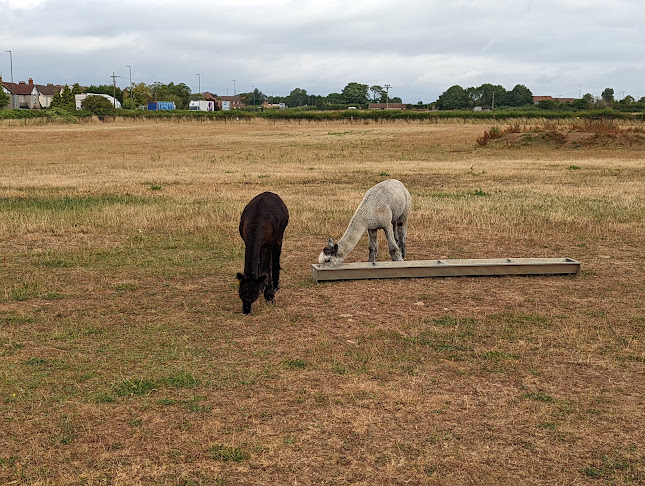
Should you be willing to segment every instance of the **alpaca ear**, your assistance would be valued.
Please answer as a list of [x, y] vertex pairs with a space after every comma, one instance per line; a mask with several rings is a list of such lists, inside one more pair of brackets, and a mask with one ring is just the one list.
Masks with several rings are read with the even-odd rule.
[[338, 248], [338, 244], [334, 244], [333, 247], [334, 253], [337, 253]]
[[262, 274], [261, 276], [256, 279], [256, 284], [260, 285], [265, 283], [268, 277], [267, 274]]
[[239, 281], [242, 282], [244, 280], [244, 276], [243, 274], [238, 272], [236, 276]]
[[329, 238], [328, 240], [328, 244], [330, 247], [334, 246], [334, 243], [332, 238]]

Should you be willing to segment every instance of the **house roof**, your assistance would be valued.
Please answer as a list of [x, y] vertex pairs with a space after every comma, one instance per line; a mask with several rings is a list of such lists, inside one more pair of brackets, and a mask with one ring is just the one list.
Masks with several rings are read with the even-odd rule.
[[551, 96], [533, 96], [533, 102], [536, 103], [543, 101], [553, 101], [563, 103], [571, 102], [575, 101], [575, 98], [555, 98]]
[[6, 82], [1, 80], [0, 77], [0, 82], [5, 89], [9, 92], [15, 95], [30, 95], [34, 88], [33, 82], [32, 84], [28, 84], [23, 81], [16, 83]]
[[407, 108], [406, 104], [400, 103], [395, 103], [389, 102], [391, 103], [370, 103], [368, 108], [371, 109], [400, 109], [402, 110]]
[[48, 84], [46, 85], [35, 85], [38, 91], [42, 94], [48, 96], [52, 96], [60, 92], [63, 87], [58, 85]]

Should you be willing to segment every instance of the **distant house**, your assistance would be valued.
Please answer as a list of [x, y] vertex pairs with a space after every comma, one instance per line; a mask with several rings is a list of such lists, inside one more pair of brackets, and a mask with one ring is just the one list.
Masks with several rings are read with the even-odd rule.
[[263, 101], [262, 106], [265, 109], [286, 109], [287, 107], [285, 103], [270, 103], [267, 101]]
[[236, 95], [237, 96], [220, 96], [217, 101], [219, 110], [231, 110], [238, 109], [242, 108], [246, 106], [244, 102], [242, 101], [241, 97]]
[[368, 109], [373, 110], [404, 110], [407, 108], [406, 104], [400, 103], [370, 103]]
[[218, 96], [209, 92], [204, 92], [200, 94], [205, 98], [203, 100], [216, 102], [218, 98]]
[[571, 103], [576, 100], [574, 99], [576, 98], [555, 98], [551, 96], [533, 96], [533, 103], [536, 105], [543, 101], [552, 101], [556, 103]]
[[51, 104], [53, 98], [56, 93], [60, 94], [65, 87], [58, 85], [54, 85], [50, 83], [46, 85], [35, 85], [38, 93], [38, 103], [40, 108], [49, 108]]
[[5, 82], [0, 75], [0, 83], [4, 92], [10, 95], [9, 109], [18, 108], [26, 109], [39, 108], [38, 99], [38, 93], [31, 77], [27, 83], [21, 81], [18, 83]]

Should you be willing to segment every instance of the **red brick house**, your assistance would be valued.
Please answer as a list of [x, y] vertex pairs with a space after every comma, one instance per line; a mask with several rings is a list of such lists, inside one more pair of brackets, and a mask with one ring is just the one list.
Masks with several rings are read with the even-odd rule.
[[0, 84], [4, 92], [10, 95], [11, 100], [8, 109], [19, 108], [30, 109], [34, 107], [39, 108], [38, 99], [38, 93], [31, 77], [27, 83], [21, 81], [18, 83], [5, 82], [0, 75]]
[[538, 104], [542, 101], [552, 101], [556, 103], [571, 103], [576, 100], [574, 99], [576, 98], [555, 98], [551, 96], [533, 96], [533, 103], [537, 105]]
[[368, 109], [373, 110], [371, 109], [380, 110], [403, 110], [407, 109], [406, 104], [400, 103], [370, 103]]
[[247, 105], [242, 101], [241, 97], [236, 95], [237, 96], [221, 96], [216, 100], [218, 104], [218, 109], [222, 110], [223, 109], [231, 109], [229, 110], [239, 109], [244, 107]]

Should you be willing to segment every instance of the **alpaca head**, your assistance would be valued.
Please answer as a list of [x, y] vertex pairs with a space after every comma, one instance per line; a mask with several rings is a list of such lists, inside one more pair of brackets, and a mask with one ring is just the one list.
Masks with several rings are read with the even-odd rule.
[[242, 301], [244, 314], [249, 314], [251, 311], [251, 304], [256, 301], [266, 285], [267, 275], [263, 274], [258, 278], [246, 278], [242, 273], [237, 273], [237, 278], [239, 281], [239, 296]]
[[338, 244], [334, 243], [332, 238], [329, 238], [327, 246], [323, 250], [320, 254], [318, 260], [320, 265], [321, 264], [329, 263], [335, 266], [342, 262], [342, 258], [338, 257]]

